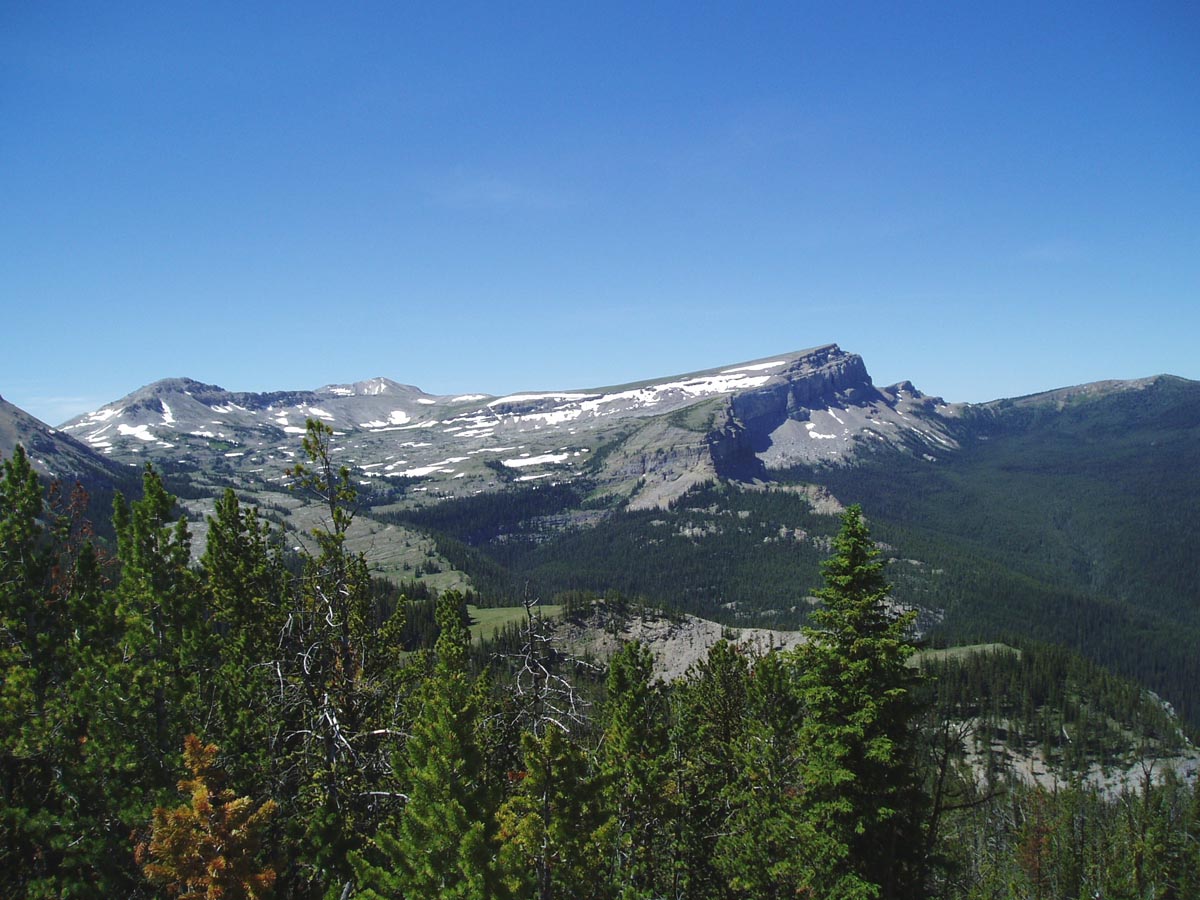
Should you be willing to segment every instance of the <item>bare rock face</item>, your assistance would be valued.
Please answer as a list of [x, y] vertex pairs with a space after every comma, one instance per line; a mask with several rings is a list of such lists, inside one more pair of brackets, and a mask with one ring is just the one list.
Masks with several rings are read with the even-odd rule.
[[722, 474], [753, 473], [756, 465], [765, 470], [802, 464], [843, 463], [866, 444], [881, 443], [897, 446], [926, 445], [943, 453], [954, 448], [941, 411], [951, 409], [936, 398], [928, 398], [906, 382], [881, 391], [874, 386], [861, 357], [846, 353], [834, 344], [801, 353], [766, 384], [731, 396], [722, 425], [711, 434], [714, 464]]
[[564, 644], [577, 654], [587, 654], [606, 661], [628, 642], [638, 641], [648, 646], [654, 658], [654, 678], [667, 683], [687, 677], [693, 666], [707, 658], [710, 650], [719, 640], [726, 640], [753, 656], [795, 648], [806, 641], [802, 632], [753, 628], [731, 629], [712, 621], [688, 615], [673, 617], [635, 615], [615, 623], [598, 614], [583, 623], [567, 623], [559, 633]]
[[843, 353], [835, 344], [813, 350], [797, 359], [770, 382], [762, 387], [730, 398], [733, 416], [750, 427], [775, 427], [786, 418], [803, 419], [811, 409], [846, 403], [865, 403], [879, 398], [860, 356]]
[[843, 463], [866, 442], [927, 448], [930, 455], [952, 448], [943, 426], [942, 408], [906, 384], [882, 391], [874, 388], [862, 359], [831, 344], [730, 366], [609, 388], [530, 392], [498, 397], [483, 393], [454, 396], [428, 395], [416, 387], [381, 378], [302, 391], [235, 392], [191, 379], [173, 378], [157, 382], [62, 426], [63, 430], [96, 452], [120, 463], [167, 462], [192, 472], [239, 476], [263, 489], [278, 489], [297, 451], [307, 418], [317, 418], [334, 429], [333, 450], [364, 482], [395, 494], [391, 484], [440, 496], [462, 496], [537, 480], [562, 481], [588, 477], [603, 491], [628, 499], [633, 506], [664, 506], [696, 483], [719, 476], [753, 482], [771, 469], [799, 464]]

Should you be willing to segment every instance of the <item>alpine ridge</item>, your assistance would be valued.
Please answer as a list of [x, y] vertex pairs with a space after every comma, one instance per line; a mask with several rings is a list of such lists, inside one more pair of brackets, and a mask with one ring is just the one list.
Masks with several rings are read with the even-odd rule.
[[311, 416], [334, 427], [339, 457], [365, 481], [404, 483], [415, 481], [444, 496], [463, 496], [538, 479], [569, 480], [586, 473], [638, 507], [663, 506], [696, 483], [717, 476], [758, 478], [767, 470], [803, 463], [844, 462], [862, 442], [921, 447], [929, 455], [955, 447], [944, 421], [955, 409], [904, 384], [877, 390], [861, 358], [832, 345], [687, 374], [610, 387], [510, 394], [430, 395], [415, 387], [380, 378], [305, 391], [235, 392], [181, 377], [157, 381], [61, 427], [99, 453], [120, 461], [159, 460], [191, 472], [223, 471], [256, 481], [278, 483], [297, 449], [295, 439]]

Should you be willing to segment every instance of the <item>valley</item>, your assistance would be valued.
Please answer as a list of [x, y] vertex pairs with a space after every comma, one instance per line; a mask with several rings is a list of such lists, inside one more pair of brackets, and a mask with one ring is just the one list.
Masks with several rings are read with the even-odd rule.
[[1168, 376], [1086, 385], [984, 404], [948, 404], [906, 382], [878, 389], [860, 356], [827, 346], [613, 387], [439, 396], [383, 378], [301, 391], [244, 394], [182, 378], [162, 380], [51, 430], [8, 411], [7, 442], [33, 438], [46, 472], [80, 473], [107, 498], [115, 485], [128, 492], [136, 468], [151, 462], [179, 497], [199, 549], [218, 494], [229, 486], [287, 533], [291, 546], [311, 548], [310, 531], [321, 522], [321, 509], [288, 483], [308, 418], [331, 428], [331, 455], [351, 472], [358, 498], [347, 542], [380, 577], [472, 592], [485, 607], [511, 604], [530, 591], [548, 601], [567, 591], [625, 596], [741, 628], [796, 628], [805, 622], [841, 509], [861, 503], [886, 550], [896, 601], [917, 611], [924, 639], [943, 643], [1039, 636], [1076, 650], [1161, 692], [1193, 724], [1200, 719], [1200, 669], [1190, 648], [1199, 645], [1200, 523], [1200, 385]]

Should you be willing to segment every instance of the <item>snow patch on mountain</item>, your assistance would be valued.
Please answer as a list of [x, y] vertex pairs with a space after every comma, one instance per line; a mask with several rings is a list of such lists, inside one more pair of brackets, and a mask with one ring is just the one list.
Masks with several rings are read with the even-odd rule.
[[531, 456], [527, 454], [514, 459], [506, 459], [501, 461], [504, 466], [514, 468], [537, 465], [555, 464], [564, 462], [570, 455], [569, 451], [560, 453], [552, 453], [535, 456]]
[[411, 416], [406, 412], [402, 410], [394, 410], [390, 412], [386, 421], [380, 420], [376, 420], [364, 423], [360, 423], [360, 427], [368, 429], [382, 429], [391, 426], [403, 425], [411, 421]]
[[136, 426], [131, 426], [121, 422], [118, 426], [118, 432], [123, 435], [133, 437], [143, 441], [153, 441], [157, 440], [156, 436], [149, 432], [149, 426], [145, 424], [141, 424]]
[[509, 395], [489, 402], [486, 406], [491, 407], [547, 400], [555, 400], [569, 402], [582, 400], [598, 396], [593, 394], [575, 393], [563, 393], [550, 392], [546, 393], [532, 393]]

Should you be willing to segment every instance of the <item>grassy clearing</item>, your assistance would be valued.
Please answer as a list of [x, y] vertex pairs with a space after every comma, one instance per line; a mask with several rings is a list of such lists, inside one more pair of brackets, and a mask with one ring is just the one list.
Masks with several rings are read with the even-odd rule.
[[979, 653], [992, 653], [1005, 652], [1015, 654], [1018, 658], [1021, 654], [1020, 650], [1003, 643], [982, 643], [978, 644], [949, 647], [942, 649], [933, 649], [921, 651], [914, 658], [916, 662], [931, 661], [941, 661], [949, 659], [959, 659]]
[[[478, 643], [510, 623], [519, 623], [524, 621], [525, 611], [523, 606], [486, 608], [468, 605], [467, 609], [471, 620], [470, 629], [472, 640]], [[561, 605], [542, 605], [540, 609], [544, 617], [558, 617], [562, 611]]]

